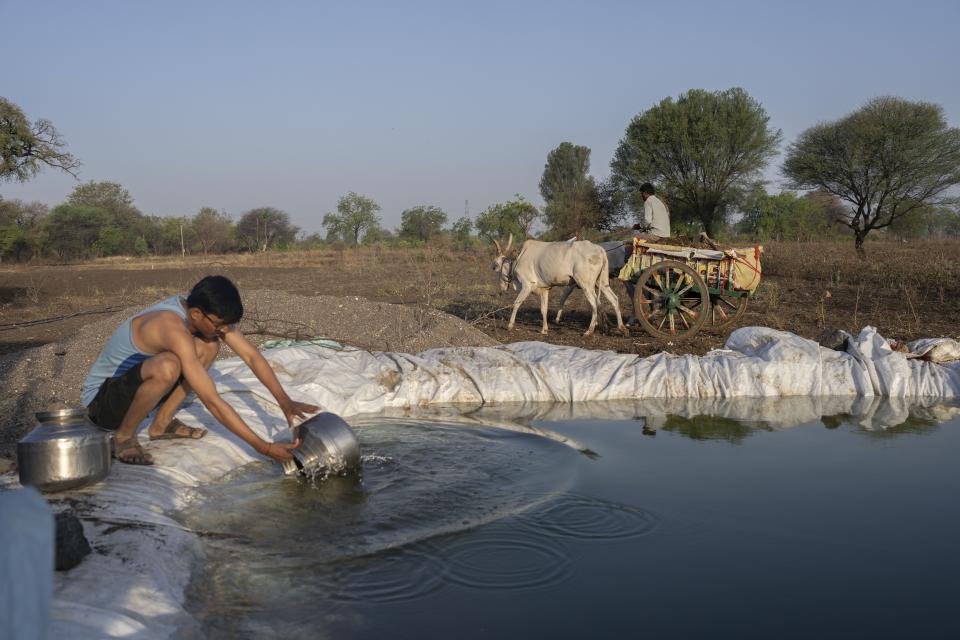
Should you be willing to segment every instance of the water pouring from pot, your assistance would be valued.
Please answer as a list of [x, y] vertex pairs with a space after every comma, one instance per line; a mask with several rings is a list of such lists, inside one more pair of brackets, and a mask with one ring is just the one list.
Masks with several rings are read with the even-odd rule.
[[294, 437], [302, 440], [300, 446], [292, 450], [294, 461], [282, 464], [286, 475], [301, 475], [316, 479], [349, 474], [359, 469], [361, 464], [360, 448], [355, 434], [348, 424], [341, 418], [335, 414], [323, 411], [307, 419], [294, 428]]

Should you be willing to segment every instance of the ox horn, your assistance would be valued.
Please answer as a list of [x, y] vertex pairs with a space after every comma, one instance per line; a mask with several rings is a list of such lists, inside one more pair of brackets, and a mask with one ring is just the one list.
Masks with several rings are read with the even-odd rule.
[[493, 243], [494, 243], [498, 252], [498, 255], [505, 255], [501, 248], [500, 244], [499, 243], [496, 239], [493, 239]]
[[512, 233], [509, 235], [507, 247], [503, 253], [504, 253], [505, 256], [510, 250], [512, 246], [512, 240], [513, 238]]

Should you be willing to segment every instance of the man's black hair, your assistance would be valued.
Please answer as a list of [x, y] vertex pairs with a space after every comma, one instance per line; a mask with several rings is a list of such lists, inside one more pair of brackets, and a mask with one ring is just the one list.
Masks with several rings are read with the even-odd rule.
[[239, 292], [235, 286], [227, 277], [217, 275], [204, 277], [192, 289], [187, 299], [187, 308], [199, 308], [204, 313], [217, 316], [227, 324], [234, 324], [242, 318], [243, 308]]
[[653, 185], [649, 182], [641, 185], [639, 189], [641, 193], [648, 193], [652, 195], [656, 193]]

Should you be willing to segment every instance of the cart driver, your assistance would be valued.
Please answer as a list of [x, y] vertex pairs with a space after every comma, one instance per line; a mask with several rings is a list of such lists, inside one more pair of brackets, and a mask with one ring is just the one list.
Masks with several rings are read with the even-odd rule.
[[174, 417], [188, 392], [193, 391], [218, 421], [260, 453], [281, 462], [292, 460], [292, 451], [299, 443], [266, 442], [257, 435], [218, 393], [208, 371], [224, 342], [243, 360], [274, 397], [291, 427], [295, 418], [319, 411], [317, 406], [292, 400], [282, 387], [268, 362], [234, 325], [242, 318], [243, 308], [238, 290], [225, 276], [208, 276], [198, 282], [187, 297], [174, 296], [151, 306], [120, 325], [103, 348], [85, 380], [81, 396], [91, 420], [102, 428], [115, 430], [116, 455], [121, 462], [151, 466], [154, 458], [141, 447], [134, 431], [153, 409], [158, 409], [147, 431], [151, 440], [174, 439], [199, 439], [205, 435], [205, 430], [188, 426]]
[[649, 233], [660, 238], [670, 238], [670, 219], [668, 210], [666, 206], [655, 194], [655, 187], [649, 182], [641, 185], [640, 192], [644, 202], [644, 216], [646, 224], [649, 226]]

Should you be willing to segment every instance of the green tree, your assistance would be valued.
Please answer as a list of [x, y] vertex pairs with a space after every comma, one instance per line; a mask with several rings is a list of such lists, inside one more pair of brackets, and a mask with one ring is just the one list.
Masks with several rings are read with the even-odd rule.
[[378, 244], [384, 244], [391, 243], [396, 240], [394, 233], [388, 229], [381, 227], [378, 223], [367, 229], [363, 236], [362, 243], [365, 246], [370, 246]]
[[596, 200], [596, 205], [599, 215], [597, 223], [597, 228], [603, 231], [611, 231], [622, 226], [627, 216], [627, 210], [625, 193], [609, 178], [597, 184], [594, 192]]
[[48, 212], [46, 205], [39, 202], [26, 203], [20, 200], [4, 200], [0, 196], [0, 259], [5, 260], [22, 261], [40, 253], [43, 247], [43, 224]]
[[540, 214], [537, 208], [517, 193], [516, 199], [508, 202], [493, 205], [479, 215], [475, 223], [476, 228], [480, 237], [489, 242], [506, 239], [511, 233], [514, 237], [514, 243], [517, 245], [529, 236], [530, 227]]
[[380, 206], [370, 198], [351, 192], [337, 200], [337, 214], [328, 213], [323, 217], [322, 225], [326, 228], [328, 241], [341, 240], [355, 244], [360, 244], [361, 238], [367, 231], [380, 226], [380, 219], [376, 212], [380, 210]]
[[747, 198], [743, 208], [744, 215], [737, 225], [737, 231], [762, 239], [809, 241], [830, 234], [831, 222], [825, 206], [813, 198], [800, 197], [793, 191], [784, 191], [776, 195], [768, 195], [762, 185], [758, 185]]
[[81, 165], [73, 156], [65, 151], [65, 143], [51, 122], [42, 118], [31, 123], [19, 107], [5, 98], [0, 97], [0, 182], [7, 180], [24, 182], [37, 174], [44, 165], [62, 170], [76, 177], [75, 170]]
[[933, 238], [942, 239], [950, 237], [956, 237], [956, 232], [960, 219], [956, 210], [946, 206], [928, 207], [917, 210], [913, 214], [897, 219], [889, 226], [888, 231], [900, 239], [908, 239]]
[[109, 213], [99, 208], [67, 203], [54, 208], [47, 217], [47, 228], [49, 236], [49, 248], [63, 259], [78, 259], [91, 257], [97, 253], [102, 230], [110, 226], [112, 221]]
[[299, 244], [300, 248], [309, 250], [321, 248], [325, 245], [325, 241], [321, 233], [313, 233], [308, 235], [307, 235], [300, 240]]
[[[125, 236], [123, 230], [118, 227], [110, 224], [101, 227], [96, 241], [94, 242], [93, 247], [97, 256], [107, 256], [120, 255], [124, 253]], [[131, 247], [135, 249], [136, 245], [136, 237], [131, 244]]]
[[23, 232], [17, 225], [0, 223], [0, 261], [5, 260], [12, 256], [17, 245], [23, 241]]
[[219, 212], [211, 207], [202, 207], [189, 223], [193, 235], [200, 246], [202, 252], [205, 256], [212, 251], [222, 251], [226, 248], [232, 233], [232, 222], [225, 212]]
[[260, 207], [248, 211], [242, 214], [237, 224], [237, 233], [249, 251], [265, 252], [272, 247], [288, 244], [294, 241], [299, 229], [290, 222], [289, 214], [273, 207]]
[[589, 174], [591, 149], [568, 142], [564, 142], [549, 153], [539, 185], [541, 195], [546, 203], [543, 213], [543, 218], [553, 236], [565, 237], [589, 228], [598, 228], [601, 216], [597, 201], [596, 186], [593, 179]]
[[67, 203], [76, 206], [97, 208], [107, 213], [111, 220], [112, 225], [119, 229], [119, 236], [110, 235], [110, 240], [103, 245], [111, 247], [110, 252], [103, 255], [133, 254], [135, 239], [144, 235], [147, 219], [134, 204], [133, 198], [123, 186], [117, 183], [106, 181], [91, 181], [77, 186], [67, 198]]
[[144, 237], [141, 236], [137, 238], [134, 244], [134, 255], [141, 257], [145, 256], [149, 254], [149, 247]]
[[824, 189], [848, 205], [844, 222], [853, 232], [856, 251], [862, 258], [865, 254], [864, 241], [871, 230], [884, 228], [927, 207], [948, 203], [944, 195], [951, 187], [960, 183], [960, 130], [948, 127], [941, 106], [893, 97], [882, 97], [872, 100], [860, 109], [836, 121], [819, 124], [804, 131], [788, 148], [783, 170], [795, 189]]
[[75, 187], [67, 199], [67, 203], [73, 205], [100, 208], [114, 215], [119, 219], [131, 218], [141, 214], [134, 205], [132, 196], [123, 186], [117, 183], [106, 181], [90, 181]]
[[722, 225], [729, 208], [739, 200], [775, 153], [781, 137], [780, 131], [769, 127], [769, 118], [761, 105], [739, 87], [711, 93], [697, 88], [681, 95], [675, 100], [669, 97], [631, 121], [611, 163], [611, 177], [619, 188], [625, 192], [629, 206], [639, 217], [644, 207], [638, 188], [645, 182], [657, 182], [668, 197], [672, 216], [681, 221], [696, 221], [712, 236]]
[[401, 225], [399, 231], [400, 239], [426, 242], [441, 233], [442, 227], [447, 221], [447, 215], [442, 209], [432, 206], [418, 206], [403, 211], [401, 215]]
[[189, 228], [189, 222], [185, 217], [157, 216], [152, 216], [149, 221], [145, 236], [148, 245], [156, 255], [170, 255], [181, 254], [184, 249], [181, 242], [185, 243], [185, 228]]
[[455, 243], [462, 248], [472, 245], [471, 231], [473, 227], [473, 223], [469, 217], [463, 216], [457, 220], [451, 225], [450, 234]]

